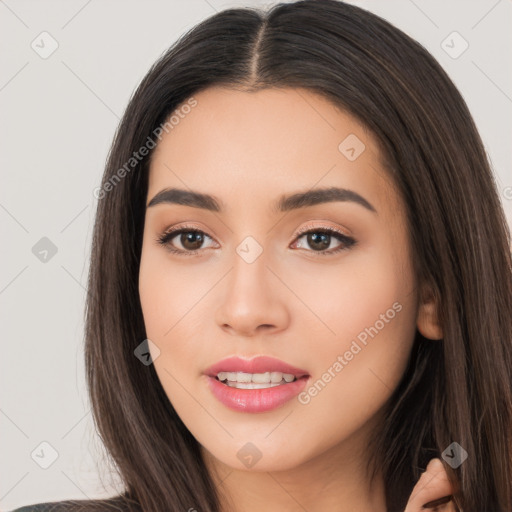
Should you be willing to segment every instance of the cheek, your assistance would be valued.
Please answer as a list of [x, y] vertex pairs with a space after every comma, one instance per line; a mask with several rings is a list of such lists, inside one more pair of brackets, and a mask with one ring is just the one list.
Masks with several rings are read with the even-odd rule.
[[[162, 356], [155, 360], [156, 369], [161, 364], [169, 348], [169, 344], [179, 339], [180, 320], [185, 318], [197, 300], [198, 291], [193, 285], [194, 281], [180, 270], [172, 269], [164, 250], [143, 247], [139, 275], [139, 294], [147, 337], [159, 347]], [[175, 343], [177, 349], [181, 347], [190, 347], [189, 343]]]
[[[415, 336], [417, 306], [412, 269], [404, 255], [399, 256], [390, 248], [386, 250], [362, 252], [352, 259], [347, 258], [333, 281], [319, 280], [325, 292], [323, 296], [309, 288], [309, 298], [315, 298], [312, 307], [335, 334], [324, 331], [323, 343], [315, 343], [315, 357], [311, 364], [315, 374], [303, 398], [303, 403], [321, 424], [330, 426], [330, 435], [336, 436], [336, 428], [343, 425], [351, 429], [358, 429], [383, 405], [396, 388], [405, 370]], [[306, 283], [302, 293], [307, 294]]]
[[162, 247], [153, 247], [150, 240], [144, 240], [139, 271], [139, 292], [148, 338], [152, 335], [157, 339], [166, 339], [173, 336], [175, 327], [192, 309], [204, 293], [203, 289], [208, 287], [208, 279], [204, 280], [202, 274], [198, 272], [197, 267], [186, 262], [186, 256], [181, 259], [171, 259], [171, 255]]
[[139, 293], [147, 337], [160, 349], [160, 356], [154, 361], [155, 368], [168, 392], [174, 386], [172, 376], [188, 379], [195, 377], [200, 371], [197, 362], [204, 359], [204, 352], [212, 333], [205, 331], [204, 327], [207, 315], [212, 313], [206, 309], [211, 306], [210, 294], [222, 274], [214, 268], [188, 263], [184, 256], [183, 261], [170, 258], [164, 249], [143, 248], [139, 274]]
[[151, 340], [159, 349], [158, 358], [152, 354], [154, 367], [164, 391], [181, 417], [189, 418], [195, 423], [200, 412], [194, 408], [194, 401], [190, 400], [191, 384], [196, 377], [197, 363], [204, 345], [191, 323], [194, 314], [198, 309], [200, 299], [204, 294], [203, 287], [197, 284], [198, 279], [183, 268], [179, 270], [172, 266], [166, 258], [154, 252], [150, 255], [149, 252], [142, 257], [139, 278], [139, 291], [147, 338]]
[[[304, 329], [310, 333], [315, 332], [323, 342], [322, 347], [329, 353], [344, 349], [346, 342], [359, 336], [364, 343], [366, 329], [371, 329], [377, 322], [377, 329], [387, 334], [389, 338], [398, 342], [404, 338], [403, 327], [409, 334], [414, 323], [415, 315], [412, 290], [414, 286], [412, 272], [392, 251], [378, 250], [371, 248], [347, 254], [335, 264], [316, 264], [303, 260], [298, 260], [287, 266], [279, 268], [279, 274], [294, 292], [290, 296], [290, 306]], [[320, 345], [315, 344], [315, 352]]]

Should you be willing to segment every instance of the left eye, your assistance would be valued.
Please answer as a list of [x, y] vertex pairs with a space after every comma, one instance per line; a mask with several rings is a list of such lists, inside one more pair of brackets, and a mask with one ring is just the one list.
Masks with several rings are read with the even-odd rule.
[[[297, 240], [300, 246], [300, 240], [305, 237], [306, 243], [319, 255], [331, 255], [347, 249], [355, 244], [355, 240], [352, 238], [342, 233], [332, 229], [322, 228], [315, 228], [302, 233], [298, 236]], [[339, 241], [340, 245], [337, 247], [328, 251], [326, 249], [330, 247], [333, 238]], [[298, 248], [304, 248], [299, 246]]]
[[[330, 255], [348, 249], [356, 243], [354, 239], [342, 233], [332, 229], [322, 228], [316, 228], [308, 231], [303, 231], [296, 237], [295, 248], [304, 249], [300, 240], [306, 236], [306, 242], [313, 251], [318, 255]], [[201, 230], [183, 227], [178, 229], [165, 232], [157, 238], [157, 243], [163, 245], [171, 252], [177, 254], [190, 256], [198, 253], [206, 239], [214, 240]], [[333, 249], [327, 250], [331, 245], [333, 238], [340, 242], [339, 246]], [[178, 237], [181, 248], [175, 247], [171, 241]]]

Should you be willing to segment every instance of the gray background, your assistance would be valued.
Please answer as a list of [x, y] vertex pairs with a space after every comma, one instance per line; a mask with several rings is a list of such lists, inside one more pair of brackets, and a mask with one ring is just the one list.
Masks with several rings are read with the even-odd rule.
[[[122, 490], [106, 469], [100, 442], [93, 428], [85, 389], [82, 357], [83, 309], [93, 219], [96, 203], [92, 190], [98, 186], [114, 131], [130, 96], [152, 63], [185, 31], [214, 12], [232, 6], [269, 6], [270, 2], [225, 2], [212, 0], [170, 1], [33, 1], [9, 0], [0, 2], [0, 94], [2, 150], [0, 156], [2, 179], [0, 202], [2, 261], [0, 281], [0, 303], [3, 325], [0, 398], [0, 509], [6, 510], [34, 502], [64, 499], [109, 496]], [[477, 123], [495, 172], [508, 220], [512, 224], [512, 111], [511, 42], [512, 1], [506, 0], [443, 1], [421, 0], [374, 1], [353, 2], [387, 19], [423, 44], [438, 60], [461, 90]], [[460, 52], [462, 41], [452, 37], [442, 43], [455, 30], [470, 44], [467, 50], [455, 59], [446, 52]], [[51, 49], [51, 39], [39, 35], [46, 30], [58, 44], [57, 50], [44, 60], [39, 53]], [[41, 466], [51, 462], [52, 450], [41, 442], [49, 443], [59, 457], [45, 470]], [[49, 247], [48, 238], [58, 252], [43, 253]]]

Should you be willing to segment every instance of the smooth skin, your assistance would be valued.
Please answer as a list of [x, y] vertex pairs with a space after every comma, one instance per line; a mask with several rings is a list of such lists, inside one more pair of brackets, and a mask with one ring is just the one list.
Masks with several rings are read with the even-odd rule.
[[[302, 89], [268, 89], [253, 93], [215, 86], [193, 95], [198, 104], [163, 136], [152, 156], [146, 205], [161, 189], [178, 188], [213, 195], [224, 208], [216, 212], [185, 205], [162, 203], [146, 208], [139, 288], [147, 336], [161, 352], [153, 351], [155, 369], [166, 394], [183, 422], [201, 445], [204, 457], [222, 496], [224, 511], [250, 512], [386, 510], [382, 477], [371, 487], [364, 471], [364, 452], [373, 430], [381, 425], [382, 408], [398, 384], [407, 365], [416, 329], [433, 341], [443, 337], [428, 290], [419, 287], [414, 274], [403, 204], [382, 164], [375, 138], [355, 119], [318, 94]], [[402, 306], [349, 362], [306, 405], [295, 399], [265, 413], [247, 413], [230, 410], [211, 394], [204, 371], [217, 361], [233, 355], [250, 358], [261, 354], [277, 358], [309, 372], [308, 390], [349, 348], [358, 335], [375, 324], [395, 304]], [[353, 201], [328, 202], [285, 212], [275, 212], [271, 206], [282, 196], [327, 186], [353, 190], [374, 207], [374, 212]], [[303, 227], [319, 230], [334, 228], [357, 241], [349, 247], [333, 235], [324, 239], [325, 246], [319, 250], [318, 239], [296, 234]], [[177, 234], [164, 246], [156, 241], [166, 230], [185, 226], [203, 232], [203, 241]], [[337, 147], [352, 133], [366, 146], [353, 162]], [[251, 264], [239, 255], [237, 247], [250, 235], [263, 251]], [[236, 455], [250, 441], [262, 456], [250, 469]], [[446, 495], [431, 489], [425, 501]], [[420, 510], [414, 501], [406, 512]], [[182, 253], [171, 253], [170, 246]]]

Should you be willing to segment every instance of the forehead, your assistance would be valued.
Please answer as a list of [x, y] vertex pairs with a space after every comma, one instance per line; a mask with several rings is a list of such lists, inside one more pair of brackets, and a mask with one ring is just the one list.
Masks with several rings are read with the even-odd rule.
[[208, 192], [230, 203], [239, 201], [241, 207], [250, 196], [273, 201], [282, 190], [290, 191], [321, 186], [341, 186], [375, 197], [384, 186], [390, 186], [390, 179], [382, 168], [380, 151], [372, 134], [354, 117], [344, 111], [322, 96], [306, 89], [276, 88], [247, 92], [215, 86], [195, 94], [192, 108], [183, 108], [186, 102], [177, 108], [151, 159], [148, 198], [163, 188], [175, 186]]

